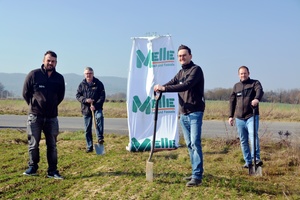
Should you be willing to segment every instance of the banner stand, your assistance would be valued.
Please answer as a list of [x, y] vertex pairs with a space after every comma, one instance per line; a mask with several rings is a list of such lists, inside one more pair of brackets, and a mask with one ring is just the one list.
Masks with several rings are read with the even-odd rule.
[[[170, 35], [165, 35], [163, 36], [135, 37], [132, 38], [133, 42], [131, 53], [127, 87], [127, 118], [129, 134], [129, 143], [126, 149], [131, 152], [146, 151], [150, 151], [151, 147], [153, 131], [154, 131], [154, 116], [155, 100], [153, 94], [153, 88], [155, 84], [164, 84], [173, 78], [177, 72], [176, 61], [176, 53], [173, 47], [172, 40]], [[166, 150], [170, 150], [178, 148], [179, 139], [177, 123], [178, 106], [178, 98], [177, 93], [163, 93], [162, 97], [159, 103], [157, 124], [155, 146], [156, 151]]]

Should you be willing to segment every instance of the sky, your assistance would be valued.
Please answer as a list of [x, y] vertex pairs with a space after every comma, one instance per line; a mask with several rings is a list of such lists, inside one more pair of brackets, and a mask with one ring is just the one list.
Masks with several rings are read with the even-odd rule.
[[[260, 80], [265, 90], [281, 90], [300, 89], [300, 0], [192, 0], [188, 1], [158, 0], [147, 1], [143, 0], [111, 0], [107, 1], [97, 0], [32, 0], [28, 1], [20, 0], [0, 0], [0, 72], [7, 73], [26, 73], [41, 66], [44, 53], [48, 50], [56, 51], [58, 58], [57, 71], [63, 74], [69, 73], [82, 74], [84, 67], [89, 66], [93, 68], [96, 76], [105, 76], [128, 77], [129, 65], [132, 43], [132, 37], [141, 37], [153, 35], [171, 35], [175, 51], [182, 43], [192, 48], [193, 62], [200, 66], [203, 70], [205, 78], [205, 89], [226, 88], [232, 88], [233, 84], [239, 81], [237, 70], [239, 66], [245, 65], [249, 67], [251, 78]], [[178, 70], [182, 67], [177, 63]]]

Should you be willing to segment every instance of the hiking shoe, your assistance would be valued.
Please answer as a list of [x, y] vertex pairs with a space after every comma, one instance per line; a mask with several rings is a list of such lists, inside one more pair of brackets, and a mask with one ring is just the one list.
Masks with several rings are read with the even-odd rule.
[[263, 164], [264, 163], [260, 160], [256, 160], [256, 166], [262, 166]]
[[185, 185], [188, 187], [192, 187], [196, 186], [201, 185], [202, 181], [201, 179], [197, 179], [193, 178]]
[[63, 179], [63, 178], [59, 173], [58, 171], [53, 171], [55, 172], [48, 172], [47, 177], [50, 178], [59, 179]]
[[99, 139], [98, 142], [99, 144], [103, 144], [104, 142], [104, 140], [103, 139]]
[[30, 167], [22, 174], [25, 175], [32, 176], [36, 176], [37, 175], [36, 171], [37, 173], [37, 169], [31, 166], [32, 167]]
[[190, 177], [184, 177], [183, 180], [186, 181], [190, 181], [192, 178], [192, 176], [188, 176]]
[[87, 153], [93, 152], [93, 149], [87, 149], [86, 152]]

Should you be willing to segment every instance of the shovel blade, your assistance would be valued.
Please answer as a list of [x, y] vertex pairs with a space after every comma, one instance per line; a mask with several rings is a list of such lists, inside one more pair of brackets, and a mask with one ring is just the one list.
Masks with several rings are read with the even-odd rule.
[[104, 146], [103, 144], [95, 144], [94, 146], [96, 154], [99, 155], [103, 155], [105, 153]]
[[151, 162], [147, 161], [146, 164], [146, 180], [150, 182], [153, 182], [153, 162]]
[[249, 175], [254, 176], [262, 176], [262, 168], [263, 167], [259, 166], [255, 169], [254, 165], [252, 168], [249, 168]]

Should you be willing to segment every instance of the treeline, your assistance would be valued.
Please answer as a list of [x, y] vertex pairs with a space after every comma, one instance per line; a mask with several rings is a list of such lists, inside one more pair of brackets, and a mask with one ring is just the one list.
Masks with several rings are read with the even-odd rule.
[[[283, 90], [282, 88], [282, 90], [270, 91], [265, 91], [265, 93], [263, 97], [262, 102], [284, 103], [293, 104], [300, 104], [300, 89]], [[214, 88], [216, 89], [207, 90], [205, 93], [205, 99], [208, 100], [215, 100], [228, 101], [230, 95], [232, 91], [232, 88], [227, 89], [223, 88]], [[107, 95], [107, 101], [116, 102], [125, 102], [126, 100], [126, 93], [114, 93], [116, 94]], [[13, 97], [15, 95], [10, 92], [6, 90], [5, 89], [2, 83], [0, 81], [0, 99], [5, 99]]]
[[6, 99], [12, 96], [13, 94], [5, 89], [4, 85], [0, 82], [0, 99]]
[[[294, 89], [290, 90], [282, 90], [272, 91], [274, 90], [269, 91], [265, 91], [262, 101], [263, 102], [281, 103], [296, 104], [300, 104], [300, 89]], [[211, 90], [207, 90], [205, 93], [205, 99], [208, 100], [215, 100], [228, 101], [230, 95], [232, 91], [232, 88], [227, 89], [221, 88], [216, 88]], [[107, 100], [110, 101], [126, 101], [126, 94], [124, 93], [115, 93], [117, 94], [109, 95], [107, 96]]]

